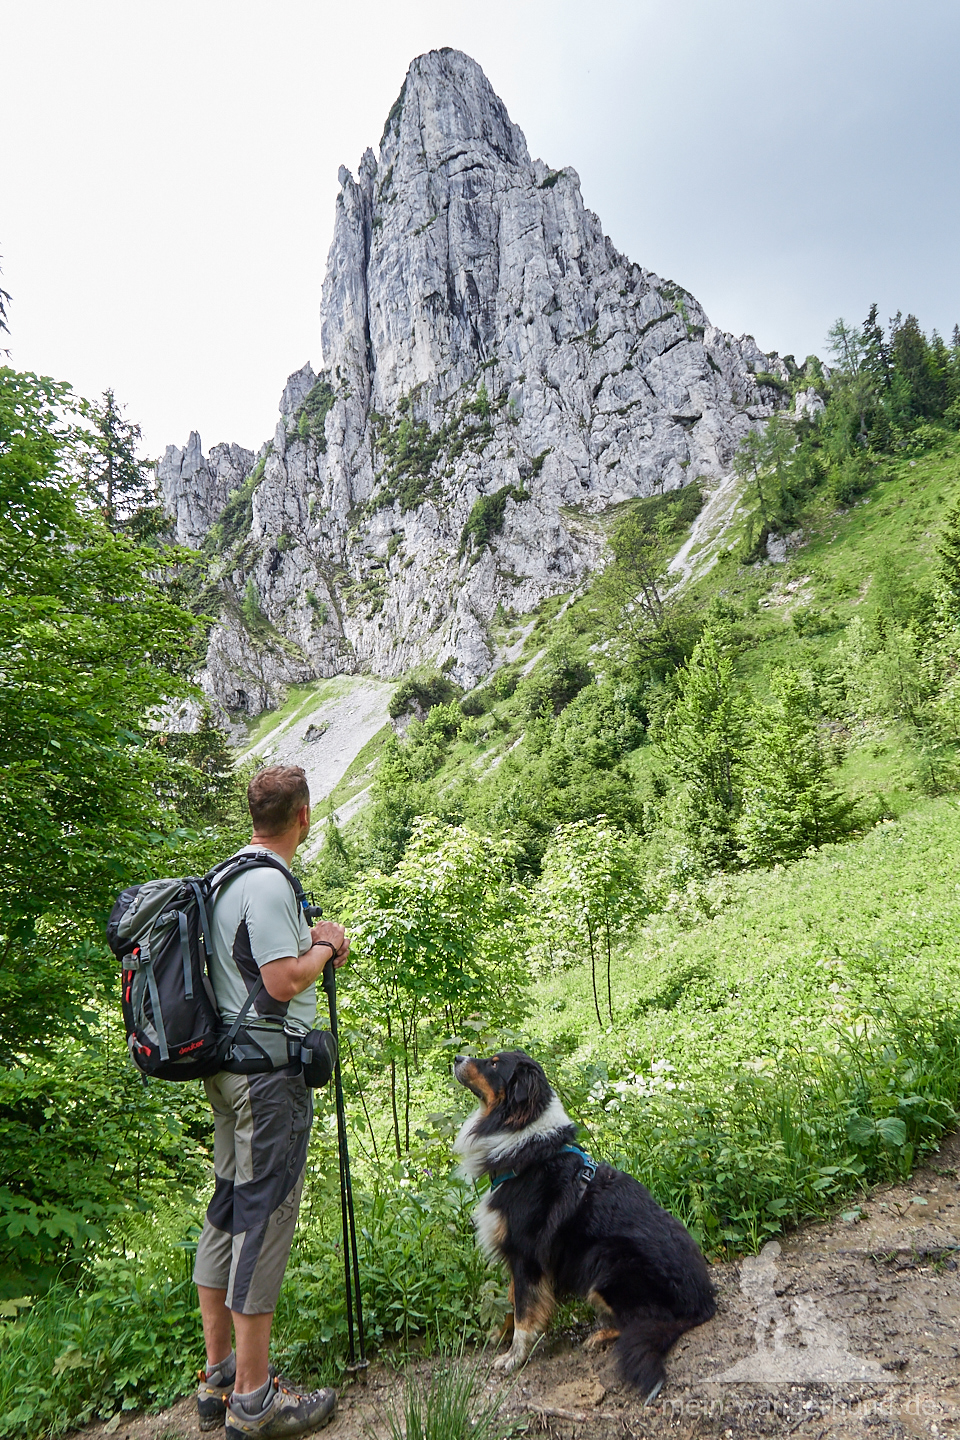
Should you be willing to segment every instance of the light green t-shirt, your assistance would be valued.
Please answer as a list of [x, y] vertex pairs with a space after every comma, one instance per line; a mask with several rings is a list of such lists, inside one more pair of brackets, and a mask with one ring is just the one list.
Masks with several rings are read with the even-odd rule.
[[[211, 973], [213, 986], [221, 1014], [228, 1023], [237, 1017], [263, 965], [277, 959], [299, 955], [310, 949], [312, 942], [309, 926], [289, 881], [279, 870], [266, 866], [252, 868], [225, 882], [216, 893], [211, 918]], [[284, 1015], [310, 1028], [315, 1027], [317, 1011], [316, 987], [314, 983], [284, 1006], [262, 990], [247, 1018], [276, 1017], [279, 1022]], [[262, 847], [246, 846], [237, 855], [265, 853]]]

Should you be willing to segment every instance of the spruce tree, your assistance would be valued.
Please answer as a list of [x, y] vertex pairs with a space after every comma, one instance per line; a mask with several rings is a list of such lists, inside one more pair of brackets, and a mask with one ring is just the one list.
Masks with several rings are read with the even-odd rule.
[[946, 376], [942, 373], [935, 349], [927, 340], [915, 316], [909, 315], [904, 319], [898, 314], [891, 323], [891, 353], [893, 364], [893, 392], [896, 417], [901, 423], [909, 423], [918, 419], [936, 419], [943, 415], [948, 400]]
[[747, 761], [747, 775], [738, 827], [742, 859], [751, 866], [793, 861], [811, 849], [838, 839], [850, 828], [853, 806], [830, 781], [829, 760], [820, 732], [818, 707], [811, 678], [792, 669], [782, 669], [773, 676], [769, 702], [754, 707], [753, 743]]
[[104, 391], [102, 404], [86, 404], [84, 414], [94, 427], [87, 437], [87, 450], [81, 461], [81, 471], [85, 485], [111, 529], [117, 530], [121, 522], [142, 506], [155, 500], [154, 486], [151, 482], [152, 463], [137, 455], [141, 440], [141, 426], [125, 419], [112, 389]]
[[690, 844], [712, 862], [724, 866], [737, 863], [736, 826], [741, 802], [743, 753], [745, 748], [747, 709], [742, 690], [735, 677], [733, 651], [718, 628], [708, 624], [679, 679], [679, 696], [664, 725], [662, 744], [670, 768], [681, 783], [679, 820]]
[[[11, 295], [0, 285], [0, 333], [5, 333], [9, 334], [9, 329], [7, 311], [7, 306], [11, 301]], [[5, 356], [9, 356], [10, 351], [4, 348], [0, 353]]]
[[861, 333], [862, 345], [862, 368], [873, 377], [884, 390], [890, 386], [890, 359], [889, 348], [885, 341], [883, 328], [878, 319], [878, 307], [875, 302], [871, 306], [867, 317], [863, 324]]
[[960, 498], [952, 504], [946, 513], [936, 550], [938, 578], [954, 623], [960, 618]]

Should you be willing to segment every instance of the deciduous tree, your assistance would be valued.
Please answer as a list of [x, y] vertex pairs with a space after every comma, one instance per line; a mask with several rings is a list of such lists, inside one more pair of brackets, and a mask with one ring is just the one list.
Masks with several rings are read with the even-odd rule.
[[347, 904], [349, 929], [354, 940], [358, 966], [368, 986], [361, 1001], [369, 1018], [381, 1027], [384, 1037], [384, 1058], [388, 1073], [396, 1155], [410, 1149], [410, 1089], [412, 1072], [419, 1067], [424, 1026], [439, 1026], [449, 1038], [458, 1035], [468, 1021], [495, 1027], [516, 1018], [523, 979], [517, 924], [523, 897], [510, 882], [509, 846], [460, 827], [448, 827], [429, 815], [418, 820], [400, 862], [391, 875], [375, 870], [362, 876]]
[[623, 925], [642, 916], [648, 908], [643, 884], [641, 843], [617, 830], [602, 815], [594, 822], [581, 821], [558, 827], [545, 855], [534, 903], [539, 946], [551, 957], [558, 955], [580, 960], [589, 955], [593, 999], [599, 1026], [603, 1024], [597, 985], [597, 960], [605, 955], [607, 1011], [610, 1023], [614, 1023], [612, 988], [612, 948], [614, 936]]
[[161, 749], [148, 743], [150, 711], [191, 691], [187, 673], [197, 659], [198, 620], [170, 602], [155, 578], [168, 561], [112, 532], [101, 515], [84, 506], [82, 489], [71, 477], [80, 444], [78, 406], [67, 385], [0, 368], [0, 804], [5, 819], [0, 836], [0, 993], [3, 999], [0, 1044], [9, 1053], [25, 1034], [50, 1031], [49, 1016], [90, 989], [90, 974], [63, 968], [49, 932], [51, 919], [98, 923], [123, 880], [149, 870], [150, 837], [176, 828], [177, 816], [158, 798], [157, 783], [168, 762]]
[[697, 630], [697, 621], [684, 599], [672, 590], [667, 569], [673, 545], [667, 527], [651, 523], [640, 509], [634, 509], [621, 518], [609, 539], [615, 557], [594, 586], [593, 597], [599, 608], [601, 626], [630, 668], [672, 669], [689, 655]]

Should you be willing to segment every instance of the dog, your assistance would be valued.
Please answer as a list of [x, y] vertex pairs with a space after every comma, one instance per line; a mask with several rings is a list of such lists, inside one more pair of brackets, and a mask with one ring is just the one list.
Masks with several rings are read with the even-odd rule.
[[595, 1164], [573, 1144], [576, 1130], [538, 1063], [523, 1051], [509, 1051], [484, 1059], [456, 1056], [453, 1075], [482, 1102], [461, 1128], [454, 1145], [463, 1176], [475, 1179], [487, 1174], [492, 1184], [473, 1212], [480, 1246], [489, 1259], [501, 1261], [509, 1268], [514, 1324], [511, 1348], [494, 1366], [509, 1373], [521, 1366], [547, 1328], [560, 1295], [574, 1293], [591, 1302], [603, 1324], [586, 1342], [588, 1348], [616, 1338], [620, 1374], [651, 1403], [665, 1380], [664, 1357], [681, 1335], [715, 1315], [716, 1299], [704, 1257], [686, 1228], [660, 1206], [636, 1179], [605, 1164]]

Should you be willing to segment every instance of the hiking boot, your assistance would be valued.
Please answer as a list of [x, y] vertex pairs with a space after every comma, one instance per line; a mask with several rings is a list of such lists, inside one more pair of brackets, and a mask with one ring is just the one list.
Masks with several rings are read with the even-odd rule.
[[218, 1366], [211, 1373], [202, 1368], [198, 1373], [197, 1403], [200, 1429], [206, 1431], [219, 1428], [224, 1425], [228, 1399], [233, 1390], [236, 1371], [235, 1361], [231, 1355], [229, 1367], [229, 1376], [225, 1374], [223, 1366]]
[[275, 1375], [271, 1366], [269, 1387], [263, 1408], [255, 1413], [248, 1412], [233, 1394], [230, 1398], [226, 1411], [226, 1435], [237, 1440], [252, 1436], [256, 1440], [271, 1440], [275, 1437], [291, 1437], [308, 1434], [320, 1429], [329, 1422], [336, 1408], [336, 1392], [329, 1387], [304, 1393], [284, 1378]]

